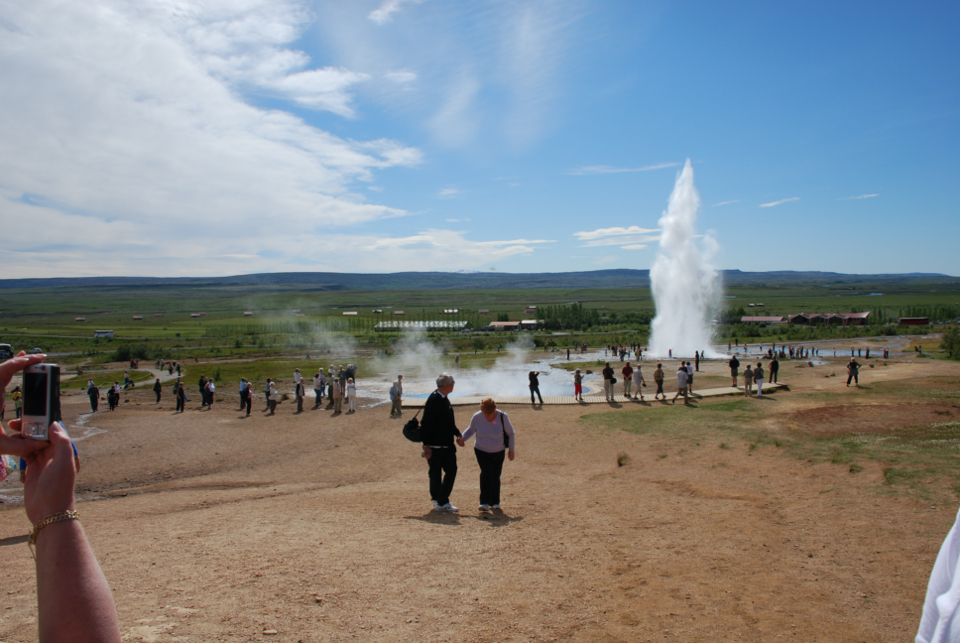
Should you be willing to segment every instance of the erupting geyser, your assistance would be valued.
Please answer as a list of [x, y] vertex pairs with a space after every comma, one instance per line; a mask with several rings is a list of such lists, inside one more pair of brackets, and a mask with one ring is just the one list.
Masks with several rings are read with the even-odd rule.
[[661, 217], [658, 224], [661, 230], [660, 249], [650, 273], [651, 287], [657, 313], [651, 325], [650, 355], [665, 358], [671, 350], [674, 357], [693, 357], [695, 351], [704, 351], [707, 357], [720, 356], [711, 344], [712, 336], [710, 316], [719, 303], [721, 290], [718, 271], [709, 263], [717, 245], [710, 236], [697, 240], [695, 225], [701, 199], [694, 185], [693, 170], [689, 158], [677, 179], [666, 210]]

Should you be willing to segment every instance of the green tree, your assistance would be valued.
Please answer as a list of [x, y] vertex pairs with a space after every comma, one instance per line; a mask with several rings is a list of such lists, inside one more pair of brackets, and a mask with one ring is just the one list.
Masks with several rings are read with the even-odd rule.
[[472, 346], [475, 351], [475, 355], [479, 350], [483, 350], [485, 347], [485, 343], [483, 339], [479, 337], [475, 337], [472, 342]]
[[945, 333], [944, 333], [940, 348], [946, 351], [948, 355], [951, 359], [960, 359], [960, 329], [955, 328]]

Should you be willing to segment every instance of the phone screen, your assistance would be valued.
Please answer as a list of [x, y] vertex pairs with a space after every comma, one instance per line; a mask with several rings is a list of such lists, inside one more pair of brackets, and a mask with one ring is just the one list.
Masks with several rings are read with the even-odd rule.
[[48, 376], [46, 372], [28, 372], [23, 374], [23, 413], [28, 416], [45, 416], [47, 413], [47, 382]]

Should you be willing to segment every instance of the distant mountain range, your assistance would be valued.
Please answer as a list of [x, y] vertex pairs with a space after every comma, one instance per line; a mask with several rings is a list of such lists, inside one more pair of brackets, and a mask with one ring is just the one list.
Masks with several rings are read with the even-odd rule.
[[[583, 288], [605, 288], [649, 286], [649, 270], [614, 269], [591, 271], [558, 273], [434, 272], [407, 272], [384, 274], [335, 273], [306, 272], [272, 273], [203, 278], [95, 277], [21, 279], [0, 279], [0, 289], [67, 288], [104, 286], [185, 287], [271, 286], [326, 291], [425, 290]], [[771, 284], [789, 282], [852, 283], [880, 284], [909, 281], [960, 281], [957, 277], [936, 273], [917, 273], [860, 275], [813, 271], [744, 272], [739, 270], [725, 270], [721, 272], [724, 283], [742, 285], [753, 283]]]

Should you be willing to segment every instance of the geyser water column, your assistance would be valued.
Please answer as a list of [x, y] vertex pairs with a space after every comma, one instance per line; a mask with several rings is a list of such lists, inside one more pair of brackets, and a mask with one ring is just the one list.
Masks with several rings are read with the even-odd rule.
[[711, 345], [712, 333], [709, 317], [719, 302], [721, 291], [718, 271], [709, 263], [717, 244], [709, 237], [698, 239], [695, 227], [700, 198], [694, 184], [694, 174], [689, 158], [677, 179], [666, 210], [658, 221], [661, 230], [660, 249], [650, 273], [651, 287], [657, 313], [652, 323], [649, 353], [657, 357], [667, 357], [671, 350], [674, 357], [693, 357], [695, 351], [704, 351], [707, 357], [720, 356]]

